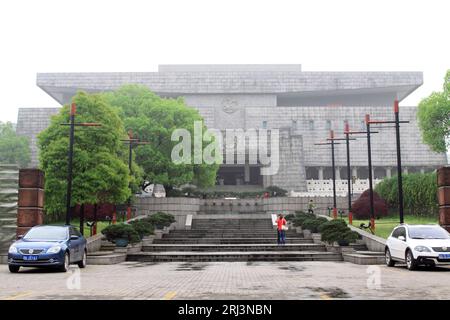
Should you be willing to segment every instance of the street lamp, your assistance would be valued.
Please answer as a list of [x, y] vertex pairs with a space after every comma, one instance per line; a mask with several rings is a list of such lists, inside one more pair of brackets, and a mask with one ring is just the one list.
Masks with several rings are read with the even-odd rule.
[[60, 125], [66, 125], [70, 126], [69, 144], [68, 161], [68, 170], [66, 202], [66, 225], [70, 225], [71, 216], [70, 215], [71, 204], [72, 182], [72, 177], [73, 155], [73, 150], [74, 140], [75, 126], [88, 127], [98, 127], [102, 125], [98, 123], [75, 123], [76, 108], [76, 104], [72, 102], [70, 110], [70, 123], [64, 123]]
[[[150, 143], [146, 141], [141, 141], [137, 138], [134, 138], [133, 135], [132, 130], [128, 130], [128, 139], [125, 139], [121, 140], [129, 145], [129, 152], [128, 159], [130, 178], [132, 175], [132, 147], [135, 145], [145, 145]], [[127, 220], [131, 220], [131, 197], [129, 197], [127, 203], [127, 211], [126, 216], [127, 214]], [[130, 186], [129, 185], [131, 191], [131, 184]]]

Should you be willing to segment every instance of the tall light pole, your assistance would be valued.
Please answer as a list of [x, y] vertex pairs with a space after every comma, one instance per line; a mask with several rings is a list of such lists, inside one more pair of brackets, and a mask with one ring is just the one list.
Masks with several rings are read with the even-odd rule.
[[62, 125], [67, 125], [70, 127], [69, 140], [68, 163], [67, 187], [66, 200], [66, 225], [70, 225], [71, 217], [71, 202], [72, 186], [73, 152], [75, 126], [90, 127], [97, 127], [102, 125], [98, 123], [75, 123], [76, 108], [76, 104], [72, 102], [70, 109], [70, 122], [61, 124]]
[[[132, 130], [128, 130], [128, 139], [121, 140], [124, 142], [128, 144], [129, 146], [129, 150], [128, 161], [130, 178], [132, 175], [132, 149], [134, 145], [142, 145], [149, 144], [149, 142], [145, 141], [141, 141], [137, 138], [134, 138], [133, 135]], [[130, 196], [127, 201], [127, 220], [131, 220], [131, 196]], [[131, 189], [131, 183], [130, 185], [130, 191]]]

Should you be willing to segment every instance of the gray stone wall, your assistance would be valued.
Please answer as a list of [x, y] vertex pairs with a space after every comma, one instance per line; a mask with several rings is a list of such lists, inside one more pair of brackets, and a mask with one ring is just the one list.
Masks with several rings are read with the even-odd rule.
[[0, 255], [6, 254], [10, 244], [14, 241], [16, 236], [17, 218], [18, 185], [19, 174], [17, 165], [0, 165]]
[[19, 108], [18, 115], [17, 125], [16, 130], [17, 134], [23, 136], [28, 137], [30, 141], [31, 157], [31, 162], [29, 167], [34, 168], [38, 167], [39, 163], [38, 155], [37, 136], [40, 132], [48, 127], [50, 123], [51, 117], [59, 112], [60, 108]]

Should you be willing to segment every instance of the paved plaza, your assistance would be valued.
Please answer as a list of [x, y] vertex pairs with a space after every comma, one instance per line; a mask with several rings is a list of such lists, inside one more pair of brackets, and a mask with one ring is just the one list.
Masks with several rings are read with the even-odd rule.
[[222, 262], [200, 263], [150, 263], [126, 262], [116, 265], [92, 265], [82, 270], [74, 265], [68, 273], [63, 273], [34, 269], [22, 269], [19, 274], [10, 274], [6, 265], [0, 265], [0, 299], [14, 300], [25, 299], [196, 299], [375, 299], [448, 299], [450, 295], [450, 267], [430, 269], [422, 268], [415, 272], [411, 272], [402, 267], [370, 266], [356, 265], [344, 262], [238, 262], [228, 263]]

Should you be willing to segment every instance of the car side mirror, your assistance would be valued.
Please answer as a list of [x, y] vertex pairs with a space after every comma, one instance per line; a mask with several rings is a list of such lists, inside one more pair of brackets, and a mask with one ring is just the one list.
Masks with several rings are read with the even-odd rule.
[[406, 238], [403, 236], [399, 236], [398, 239], [402, 241], [406, 241]]
[[75, 235], [71, 235], [73, 236], [70, 236], [70, 240], [78, 240], [79, 238], [79, 237]]
[[23, 235], [18, 235], [17, 238], [19, 240], [23, 238]]

